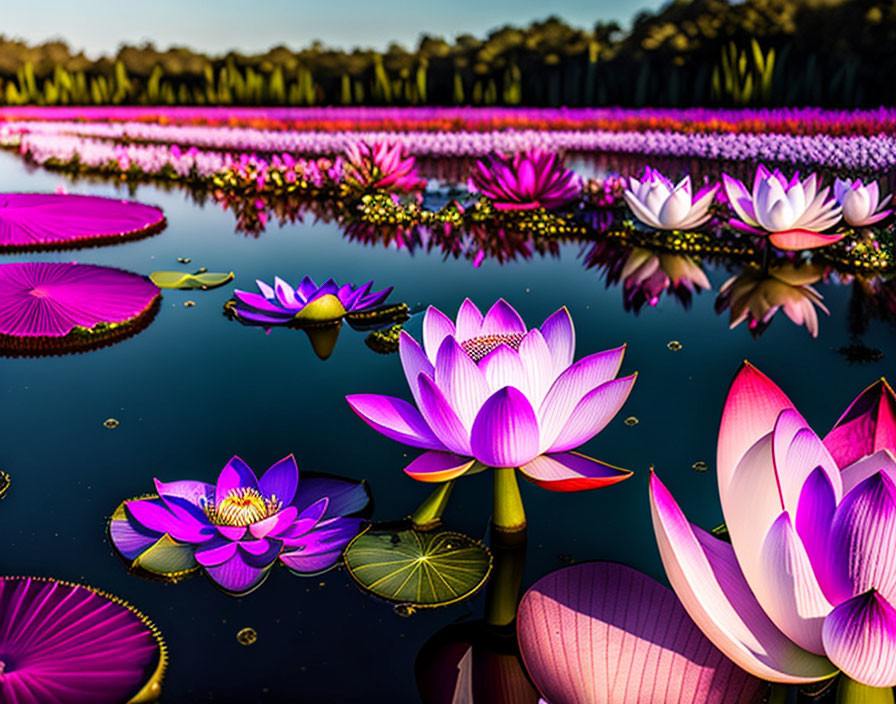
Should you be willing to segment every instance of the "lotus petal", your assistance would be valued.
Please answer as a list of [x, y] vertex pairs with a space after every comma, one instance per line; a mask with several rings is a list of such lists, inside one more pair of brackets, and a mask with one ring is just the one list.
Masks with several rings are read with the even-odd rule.
[[575, 407], [566, 423], [554, 439], [542, 435], [542, 445], [548, 444], [548, 452], [561, 452], [575, 448], [591, 439], [605, 427], [617, 414], [627, 399], [637, 377], [636, 375], [612, 380], [587, 393]]
[[202, 523], [187, 516], [177, 517], [165, 508], [147, 500], [127, 501], [126, 508], [131, 520], [146, 528], [161, 533], [166, 533], [176, 540], [183, 542], [196, 543], [202, 543], [212, 538], [216, 534], [214, 529], [209, 523]]
[[429, 306], [425, 314], [422, 326], [423, 347], [433, 365], [436, 361], [436, 355], [444, 339], [450, 335], [455, 336], [455, 323], [443, 313], [433, 306]]
[[468, 456], [463, 456], [445, 452], [430, 451], [424, 453], [411, 462], [404, 471], [415, 480], [426, 482], [440, 482], [449, 481], [465, 474], [476, 461]]
[[837, 606], [825, 620], [823, 635], [825, 648], [833, 663], [852, 679], [871, 687], [896, 687], [896, 609], [874, 589], [864, 594], [860, 594]]
[[222, 470], [219, 475], [216, 485], [215, 496], [215, 505], [219, 504], [234, 490], [244, 488], [258, 490], [258, 481], [255, 474], [248, 465], [235, 455]]
[[295, 573], [308, 575], [320, 573], [331, 568], [339, 561], [347, 544], [358, 535], [364, 522], [356, 518], [338, 518], [323, 528], [316, 530], [297, 540], [286, 541], [288, 549], [280, 555], [280, 561]]
[[444, 446], [426, 423], [418, 410], [402, 399], [372, 394], [358, 394], [345, 397], [353, 410], [372, 428], [392, 439], [405, 444], [426, 449], [445, 450]]
[[444, 447], [453, 452], [464, 455], [471, 455], [470, 432], [456, 414], [448, 400], [432, 379], [425, 374], [420, 374], [418, 380], [420, 401], [421, 400], [420, 410], [428, 426], [440, 441]]
[[539, 456], [519, 468], [527, 479], [540, 487], [554, 491], [578, 491], [598, 488], [619, 482], [631, 476], [632, 472], [612, 466], [578, 453], [571, 452]]
[[229, 560], [216, 566], [206, 567], [206, 572], [213, 582], [226, 592], [233, 595], [244, 596], [260, 586], [269, 574], [273, 562], [263, 567], [254, 566], [249, 563], [245, 554], [238, 550]]
[[556, 704], [671, 704], [747, 704], [760, 700], [766, 685], [734, 665], [704, 637], [671, 591], [644, 575], [620, 564], [599, 562], [570, 566], [540, 579], [525, 594], [519, 607], [517, 627], [523, 662], [545, 699]]
[[853, 489], [866, 479], [879, 472], [886, 474], [891, 480], [896, 481], [896, 460], [890, 450], [882, 449], [855, 462], [843, 468], [841, 474], [843, 485], [843, 495], [850, 493]]
[[825, 444], [841, 469], [855, 462], [860, 458], [882, 449], [888, 449], [892, 452], [896, 452], [896, 394], [886, 381], [881, 379], [864, 390], [851, 404], [824, 439]]
[[299, 478], [299, 471], [294, 456], [290, 454], [270, 467], [258, 481], [258, 486], [262, 494], [267, 498], [276, 497], [285, 505], [290, 504], [295, 496]]
[[790, 231], [774, 232], [769, 234], [769, 241], [776, 248], [783, 251], [799, 251], [823, 247], [837, 242], [845, 237], [845, 233], [830, 234], [826, 235], [818, 232], [807, 230], [788, 230]]
[[471, 442], [474, 457], [488, 466], [497, 467], [517, 467], [530, 461], [538, 455], [539, 435], [537, 419], [530, 403], [522, 393], [513, 387], [506, 387], [497, 391], [486, 401], [473, 423]]
[[831, 527], [827, 569], [834, 603], [838, 603], [875, 588], [889, 601], [896, 601], [896, 481], [879, 471], [856, 486], [837, 507]]
[[575, 348], [575, 334], [572, 319], [568, 309], [564, 306], [546, 319], [540, 329], [550, 350], [554, 364], [555, 376], [560, 373], [572, 364]]
[[826, 659], [801, 648], [783, 634], [768, 617], [751, 591], [730, 545], [688, 523], [674, 499], [657, 477], [653, 475], [650, 482], [653, 523], [665, 571], [673, 588], [690, 616], [708, 638], [726, 655], [738, 665], [757, 677], [783, 683], [805, 683], [827, 678], [836, 674], [836, 668]]

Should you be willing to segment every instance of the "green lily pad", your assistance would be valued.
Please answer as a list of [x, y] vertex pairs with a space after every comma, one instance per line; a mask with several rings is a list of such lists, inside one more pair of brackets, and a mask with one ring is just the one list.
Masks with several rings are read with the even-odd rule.
[[151, 281], [160, 288], [185, 290], [196, 289], [209, 289], [221, 286], [233, 280], [234, 272], [221, 273], [211, 272], [200, 272], [193, 275], [175, 271], [155, 271], [150, 274]]
[[411, 530], [391, 531], [370, 530], [356, 537], [348, 546], [344, 555], [345, 563], [350, 575], [364, 590], [389, 601], [421, 607], [438, 607], [458, 602], [475, 594], [487, 580], [492, 566], [491, 553], [481, 543], [463, 534], [445, 531], [425, 532]]

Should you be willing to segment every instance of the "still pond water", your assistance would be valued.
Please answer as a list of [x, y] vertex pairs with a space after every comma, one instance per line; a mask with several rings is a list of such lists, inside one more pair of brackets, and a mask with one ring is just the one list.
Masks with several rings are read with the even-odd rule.
[[[887, 355], [875, 364], [848, 364], [835, 349], [848, 344], [849, 286], [818, 285], [832, 316], [823, 316], [817, 340], [780, 315], [758, 341], [712, 310], [716, 292], [730, 274], [719, 268], [708, 270], [714, 291], [695, 296], [689, 311], [669, 296], [637, 315], [624, 311], [620, 287], [606, 288], [600, 272], [583, 267], [581, 243], [561, 244], [558, 255], [473, 267], [468, 260], [347, 241], [336, 224], [271, 225], [257, 239], [234, 232], [233, 216], [212, 204], [199, 206], [184, 193], [141, 184], [131, 193], [118, 184], [73, 182], [56, 173], [27, 170], [14, 155], [0, 152], [0, 191], [52, 191], [64, 184], [68, 192], [129, 197], [163, 207], [169, 225], [160, 235], [122, 245], [64, 253], [6, 256], [2, 261], [41, 260], [105, 264], [144, 274], [161, 269], [235, 271], [235, 283], [213, 291], [165, 291], [158, 316], [144, 332], [111, 347], [77, 355], [0, 360], [0, 422], [4, 430], [0, 466], [12, 476], [12, 487], [0, 507], [4, 574], [48, 576], [85, 583], [120, 596], [146, 613], [162, 629], [171, 653], [162, 702], [418, 702], [414, 661], [423, 644], [447, 625], [481, 619], [484, 597], [405, 618], [356, 588], [342, 567], [314, 578], [299, 578], [278, 567], [259, 590], [239, 600], [226, 596], [200, 576], [172, 586], [130, 577], [106, 540], [107, 518], [121, 500], [152, 491], [152, 478], [213, 480], [234, 453], [259, 473], [292, 451], [301, 470], [323, 471], [370, 482], [376, 520], [395, 520], [410, 514], [430, 491], [401, 472], [413, 451], [372, 431], [346, 406], [344, 395], [364, 392], [409, 396], [397, 355], [379, 355], [364, 345], [364, 334], [344, 326], [331, 358], [319, 360], [303, 331], [251, 329], [225, 319], [221, 309], [235, 287], [254, 290], [254, 280], [316, 278], [396, 287], [390, 299], [420, 311], [431, 304], [452, 314], [466, 296], [483, 308], [504, 296], [532, 327], [563, 304], [569, 307], [576, 326], [578, 357], [628, 342], [622, 374], [640, 371], [633, 393], [618, 417], [581, 451], [636, 473], [622, 484], [591, 492], [556, 494], [522, 483], [529, 524], [523, 588], [571, 560], [619, 560], [664, 580], [648, 514], [648, 468], [655, 467], [690, 519], [708, 528], [721, 522], [713, 464], [719, 415], [729, 382], [742, 360], [748, 359], [781, 385], [816, 429], [824, 433], [859, 391], [889, 370], [896, 343], [892, 326], [874, 321], [862, 341]], [[460, 479], [444, 518], [447, 528], [487, 539], [492, 490], [489, 473]], [[235, 634], [247, 625], [258, 632], [254, 645], [240, 645]], [[405, 328], [419, 335], [419, 314]], [[114, 430], [102, 425], [111, 416], [121, 422]], [[678, 352], [666, 347], [672, 339], [682, 343]], [[710, 471], [695, 471], [693, 464], [703, 461]]]

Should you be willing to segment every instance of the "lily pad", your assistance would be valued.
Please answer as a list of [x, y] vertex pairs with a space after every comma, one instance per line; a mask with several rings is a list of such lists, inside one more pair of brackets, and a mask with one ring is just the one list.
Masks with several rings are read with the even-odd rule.
[[408, 604], [423, 608], [443, 606], [461, 601], [475, 594], [487, 580], [492, 566], [491, 553], [481, 543], [463, 534], [445, 531], [434, 532], [369, 530], [355, 538], [346, 550], [344, 557], [346, 566], [351, 576], [364, 590], [389, 601]]
[[234, 272], [202, 272], [191, 274], [174, 271], [155, 271], [150, 274], [150, 279], [158, 288], [187, 290], [194, 289], [209, 289], [221, 286], [234, 280]]

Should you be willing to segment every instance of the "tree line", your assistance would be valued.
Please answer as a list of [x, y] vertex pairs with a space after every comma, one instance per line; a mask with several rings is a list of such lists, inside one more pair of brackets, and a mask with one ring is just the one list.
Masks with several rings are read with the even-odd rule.
[[896, 51], [896, 3], [879, 0], [846, 0], [830, 2], [807, 0], [675, 0], [658, 11], [638, 13], [627, 32], [614, 22], [599, 22], [589, 29], [573, 27], [555, 16], [523, 27], [504, 26], [481, 38], [465, 34], [450, 40], [424, 33], [413, 50], [394, 43], [384, 51], [331, 49], [318, 42], [297, 51], [280, 45], [263, 54], [247, 55], [232, 51], [222, 56], [208, 56], [180, 46], [161, 51], [150, 44], [120, 47], [115, 55], [91, 60], [57, 40], [33, 46], [0, 36], [0, 102], [15, 105], [321, 105], [694, 106], [763, 106], [814, 105], [832, 107], [873, 106], [896, 103]]

